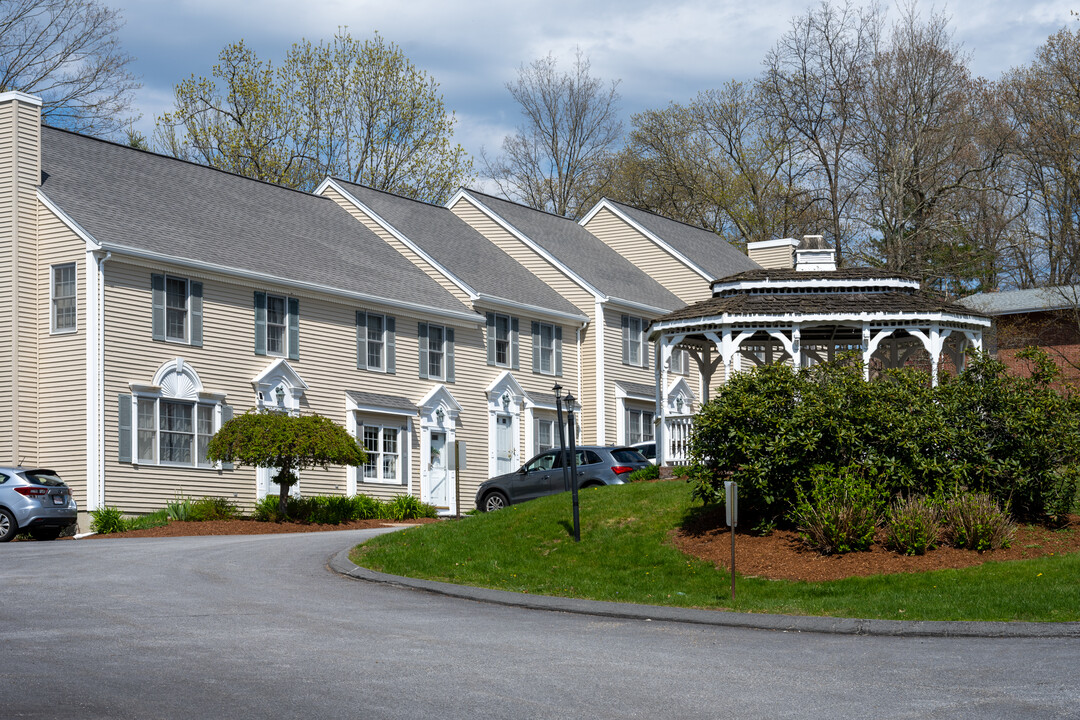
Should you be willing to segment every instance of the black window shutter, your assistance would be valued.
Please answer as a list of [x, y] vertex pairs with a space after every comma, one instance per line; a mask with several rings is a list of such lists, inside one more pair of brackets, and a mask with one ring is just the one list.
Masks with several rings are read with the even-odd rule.
[[396, 327], [395, 318], [387, 316], [385, 319], [385, 340], [384, 345], [386, 356], [386, 372], [392, 374], [396, 373]]
[[563, 373], [562, 368], [562, 326], [554, 326], [554, 369], [555, 375], [561, 377]]
[[118, 399], [118, 461], [122, 463], [132, 463], [132, 396], [128, 394], [119, 394]]
[[266, 293], [257, 291], [254, 294], [255, 324], [254, 328], [255, 334], [255, 344], [254, 351], [256, 355], [262, 356], [266, 355]]
[[366, 313], [362, 311], [356, 311], [356, 357], [357, 369], [363, 370], [367, 369], [367, 340]]
[[518, 318], [511, 318], [510, 323], [510, 337], [511, 359], [511, 369], [518, 370], [520, 366], [519, 355], [519, 322]]
[[487, 365], [496, 365], [496, 321], [494, 313], [486, 312], [487, 338]]
[[419, 379], [426, 379], [429, 377], [428, 346], [428, 324], [421, 321], [418, 325], [419, 368]]
[[165, 340], [165, 279], [164, 275], [152, 274], [152, 340]]
[[454, 343], [454, 328], [445, 328], [445, 347], [446, 369], [446, 382], [451, 383], [455, 382], [455, 366]]
[[536, 373], [540, 373], [540, 322], [533, 321], [531, 324], [532, 346], [532, 372]]
[[191, 345], [201, 347], [203, 344], [203, 283], [193, 281], [189, 283], [189, 304], [191, 316]]
[[291, 360], [299, 360], [299, 299], [289, 297], [287, 302], [288, 306], [288, 355]]

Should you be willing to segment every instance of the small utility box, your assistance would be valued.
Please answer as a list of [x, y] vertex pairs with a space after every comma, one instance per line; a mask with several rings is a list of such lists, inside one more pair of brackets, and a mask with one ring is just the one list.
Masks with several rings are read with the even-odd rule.
[[737, 525], [738, 509], [738, 489], [737, 484], [733, 481], [724, 481], [725, 489], [726, 523], [730, 529], [731, 541], [731, 560], [730, 564], [731, 586], [731, 598], [734, 602], [735, 594], [735, 529]]

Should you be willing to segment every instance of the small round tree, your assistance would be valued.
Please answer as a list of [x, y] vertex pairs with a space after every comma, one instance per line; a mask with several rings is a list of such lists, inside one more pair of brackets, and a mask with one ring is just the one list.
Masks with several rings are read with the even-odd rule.
[[316, 467], [326, 468], [330, 465], [360, 466], [366, 462], [366, 452], [345, 429], [328, 418], [318, 415], [294, 416], [275, 411], [259, 412], [253, 408], [225, 423], [211, 439], [206, 450], [209, 461], [279, 469], [275, 479], [279, 486], [279, 506], [282, 516], [287, 516], [287, 498], [290, 487], [298, 481], [297, 472]]

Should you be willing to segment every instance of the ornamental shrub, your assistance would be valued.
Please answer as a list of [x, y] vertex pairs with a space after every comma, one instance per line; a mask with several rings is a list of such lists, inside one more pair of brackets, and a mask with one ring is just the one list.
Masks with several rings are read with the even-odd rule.
[[953, 547], [983, 551], [1010, 547], [1017, 528], [1010, 520], [1007, 508], [1003, 510], [989, 494], [965, 492], [954, 496], [946, 502], [944, 512], [945, 538]]
[[873, 542], [884, 504], [884, 495], [873, 478], [867, 476], [865, 468], [851, 466], [843, 468], [838, 474], [829, 466], [820, 466], [812, 470], [809, 492], [798, 489], [792, 519], [807, 546], [824, 554], [842, 554], [847, 552], [868, 550]]
[[918, 496], [905, 499], [897, 498], [890, 506], [885, 517], [885, 544], [888, 548], [907, 555], [923, 555], [926, 551], [938, 547], [942, 534], [941, 508], [940, 504], [924, 496]]
[[239, 508], [229, 499], [222, 497], [203, 497], [190, 502], [186, 520], [198, 521], [228, 520], [240, 517]]
[[659, 479], [660, 471], [659, 467], [655, 465], [649, 465], [649, 466], [641, 468], [630, 473], [628, 477], [628, 482], [635, 482], [650, 481]]
[[797, 369], [777, 363], [734, 375], [696, 415], [690, 444], [693, 497], [707, 503], [722, 502], [724, 480], [734, 480], [740, 486], [740, 512], [747, 524], [764, 526], [790, 518], [800, 494], [810, 494], [811, 468], [831, 467], [834, 476], [849, 467], [861, 467], [887, 495], [947, 497], [965, 488], [987, 493], [1022, 517], [1040, 520], [1062, 518], [1075, 507], [1080, 477], [1080, 398], [1058, 392], [1051, 385], [1056, 369], [1044, 352], [1025, 351], [1034, 368], [1029, 378], [1007, 376], [1004, 365], [984, 354], [973, 355], [964, 372], [932, 389], [929, 374], [911, 369], [890, 370], [865, 383], [860, 358], [847, 355], [832, 363]]
[[90, 527], [91, 531], [100, 534], [108, 534], [122, 532], [128, 528], [120, 510], [114, 507], [106, 507], [98, 510], [91, 511], [91, 520]]
[[384, 518], [399, 521], [420, 518], [433, 518], [437, 516], [437, 509], [431, 505], [422, 503], [412, 495], [400, 495], [383, 505]]

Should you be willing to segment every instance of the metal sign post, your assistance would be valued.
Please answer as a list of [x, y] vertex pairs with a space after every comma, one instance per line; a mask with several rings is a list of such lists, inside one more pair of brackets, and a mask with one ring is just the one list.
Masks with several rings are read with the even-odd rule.
[[730, 529], [731, 541], [731, 561], [730, 565], [731, 583], [731, 598], [733, 602], [735, 598], [735, 530], [737, 523], [737, 515], [738, 489], [737, 484], [733, 481], [725, 481], [726, 522]]
[[579, 502], [579, 496], [577, 476], [576, 455], [575, 439], [576, 429], [573, 406], [574, 398], [568, 391], [565, 397], [567, 408], [567, 420], [569, 432], [569, 448], [570, 482], [572, 493], [574, 541], [580, 543]]

